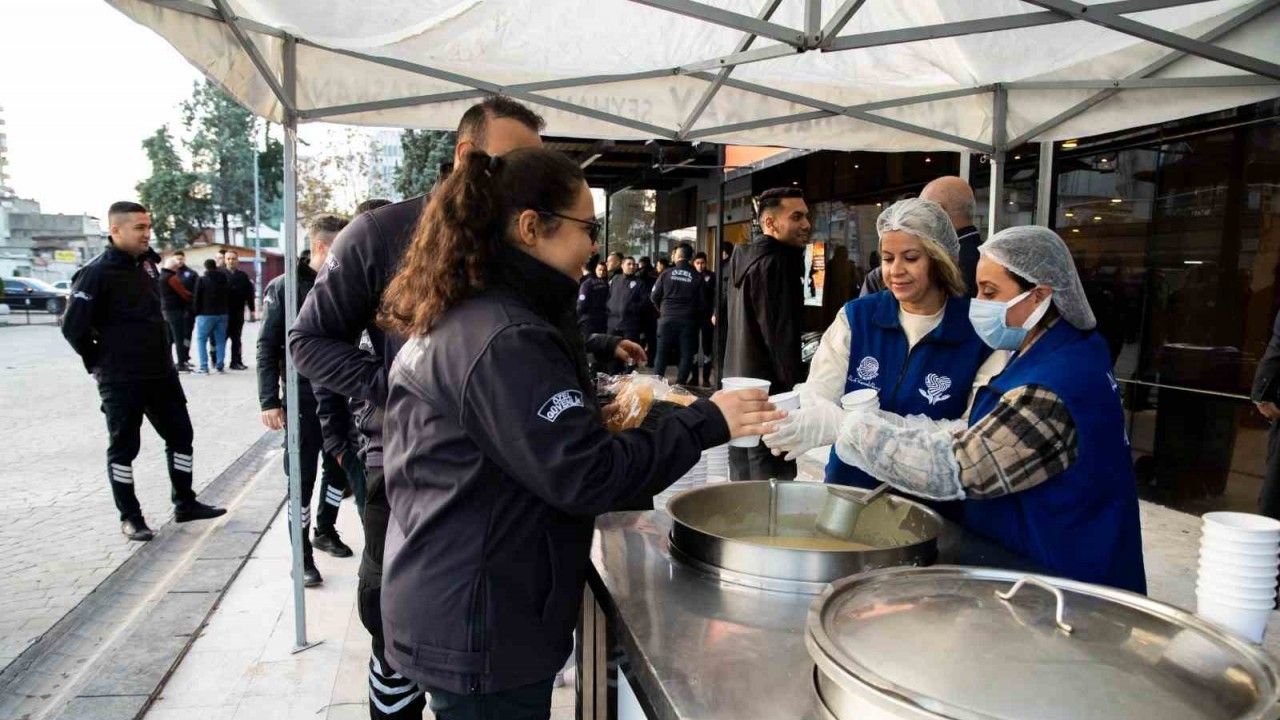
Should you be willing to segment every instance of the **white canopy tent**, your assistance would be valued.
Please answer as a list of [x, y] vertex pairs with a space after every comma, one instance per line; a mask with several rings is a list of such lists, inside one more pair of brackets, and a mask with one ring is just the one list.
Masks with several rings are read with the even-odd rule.
[[[997, 226], [1004, 152], [1019, 145], [1099, 134], [1280, 97], [1280, 0], [1117, 0], [1085, 3], [1057, 0], [533, 0], [107, 0], [112, 6], [166, 38], [180, 53], [252, 111], [286, 127], [285, 219], [286, 272], [296, 264], [295, 133], [298, 122], [318, 121], [451, 130], [466, 107], [485, 94], [503, 93], [539, 107], [553, 134], [591, 138], [702, 140], [726, 143], [821, 149], [962, 151], [986, 154], [992, 163], [989, 222]], [[298, 517], [298, 462], [292, 462], [292, 518]], [[305, 646], [300, 583], [296, 583], [299, 647]], [[289, 363], [287, 406], [296, 408], [296, 374]], [[289, 422], [289, 454], [297, 456], [296, 422]], [[291, 325], [295, 286], [288, 284], [287, 308]]]

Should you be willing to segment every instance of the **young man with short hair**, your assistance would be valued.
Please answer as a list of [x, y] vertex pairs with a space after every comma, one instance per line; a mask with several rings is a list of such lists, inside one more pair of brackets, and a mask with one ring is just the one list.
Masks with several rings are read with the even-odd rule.
[[96, 379], [108, 428], [107, 469], [114, 500], [122, 522], [122, 533], [131, 540], [147, 541], [153, 538], [135, 493], [132, 463], [139, 451], [141, 423], [145, 415], [166, 444], [166, 456], [177, 523], [223, 516], [225, 510], [199, 503], [192, 488], [193, 434], [184, 393], [170, 354], [158, 286], [157, 256], [150, 248], [151, 219], [146, 207], [134, 202], [116, 202], [109, 209], [110, 238], [107, 249], [75, 274], [61, 332]]
[[[731, 256], [723, 282], [728, 283], [728, 315], [725, 327], [728, 335], [723, 374], [727, 377], [750, 377], [771, 381], [770, 394], [789, 391], [805, 378], [801, 357], [801, 339], [804, 311], [804, 248], [809, 242], [811, 227], [808, 208], [801, 189], [793, 187], [766, 190], [759, 198], [760, 233]], [[762, 444], [754, 448], [729, 448], [731, 480], [795, 479], [796, 464], [775, 456]]]

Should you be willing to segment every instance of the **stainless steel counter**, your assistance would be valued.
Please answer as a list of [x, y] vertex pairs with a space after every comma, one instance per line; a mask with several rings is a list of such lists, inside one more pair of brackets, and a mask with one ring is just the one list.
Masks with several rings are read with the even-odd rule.
[[[805, 650], [803, 638], [806, 615], [814, 595], [776, 592], [721, 582], [672, 558], [667, 537], [672, 523], [665, 511], [613, 513], [598, 518], [588, 578], [590, 596], [586, 606], [582, 717], [600, 720], [613, 717], [604, 683], [602, 651], [611, 637], [626, 654], [618, 663], [648, 716], [657, 720], [694, 719], [811, 718], [813, 664]], [[1031, 570], [1035, 569], [996, 546], [949, 524], [939, 541], [939, 562]], [[590, 620], [593, 612], [607, 620], [607, 633], [600, 633], [600, 623]]]

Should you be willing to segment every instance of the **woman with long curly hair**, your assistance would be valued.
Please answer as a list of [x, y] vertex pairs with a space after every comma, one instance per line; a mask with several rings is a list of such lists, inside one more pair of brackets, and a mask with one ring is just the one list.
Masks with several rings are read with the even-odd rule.
[[578, 271], [592, 253], [598, 230], [590, 191], [578, 166], [559, 152], [524, 148], [498, 158], [472, 152], [433, 194], [415, 236], [383, 301], [381, 323], [407, 339], [391, 370], [386, 418], [386, 484], [393, 520], [388, 526], [382, 602], [388, 661], [431, 693], [431, 710], [442, 720], [476, 717], [548, 718], [553, 679], [568, 657], [585, 580], [594, 516], [654, 495], [686, 473], [705, 450], [739, 436], [757, 434], [779, 417], [762, 391], [722, 392], [666, 415], [652, 427], [611, 434], [604, 426], [587, 367], [586, 350], [638, 354], [635, 344], [600, 335], [584, 341], [575, 322]]

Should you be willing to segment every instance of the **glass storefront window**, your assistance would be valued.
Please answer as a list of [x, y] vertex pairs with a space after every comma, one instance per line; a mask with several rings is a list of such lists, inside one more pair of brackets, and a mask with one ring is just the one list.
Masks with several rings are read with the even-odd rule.
[[1056, 162], [1057, 198], [1054, 225], [1071, 248], [1125, 390], [1124, 403], [1141, 491], [1144, 497], [1194, 512], [1223, 508], [1254, 511], [1264, 472], [1266, 427], [1247, 397], [1255, 368], [1269, 337], [1277, 305], [1276, 284], [1280, 241], [1280, 130], [1273, 122], [1217, 130], [1146, 145], [1059, 157]]

